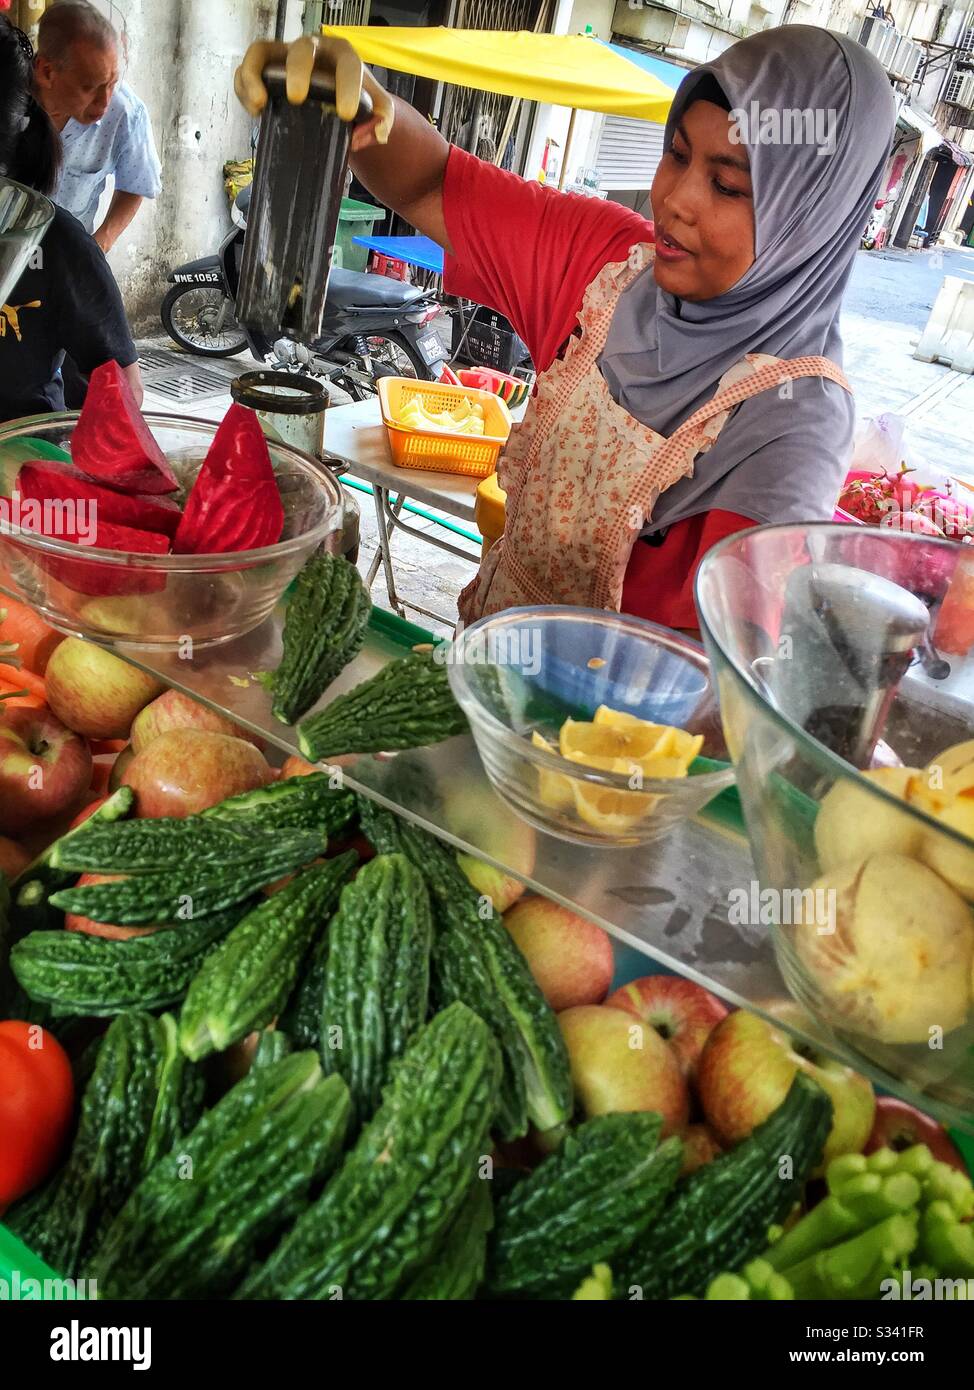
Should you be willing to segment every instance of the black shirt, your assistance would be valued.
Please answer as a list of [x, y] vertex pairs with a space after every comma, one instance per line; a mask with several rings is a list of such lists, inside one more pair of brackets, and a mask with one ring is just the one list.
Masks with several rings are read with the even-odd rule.
[[63, 389], [58, 372], [66, 351], [85, 375], [104, 362], [114, 358], [123, 368], [135, 362], [138, 356], [130, 333], [119, 288], [99, 246], [74, 216], [57, 206], [52, 223], [28, 267], [0, 310], [0, 421], [65, 409]]

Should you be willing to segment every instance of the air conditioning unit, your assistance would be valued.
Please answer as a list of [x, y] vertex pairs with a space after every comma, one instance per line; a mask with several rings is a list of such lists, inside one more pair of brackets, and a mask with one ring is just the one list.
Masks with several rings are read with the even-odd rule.
[[684, 46], [689, 35], [690, 19], [664, 8], [653, 8], [647, 5], [631, 5], [628, 0], [616, 0], [613, 21], [613, 32], [622, 36], [665, 47], [679, 49]]
[[922, 48], [905, 37], [899, 37], [887, 69], [896, 79], [912, 83], [916, 77], [924, 56]]

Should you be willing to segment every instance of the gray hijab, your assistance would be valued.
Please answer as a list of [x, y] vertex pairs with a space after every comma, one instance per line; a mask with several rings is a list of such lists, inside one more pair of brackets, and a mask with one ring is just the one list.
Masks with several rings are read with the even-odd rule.
[[[751, 164], [755, 217], [755, 261], [738, 283], [720, 297], [701, 303], [678, 302], [657, 286], [650, 266], [619, 299], [599, 366], [614, 399], [643, 424], [667, 435], [714, 394], [720, 376], [750, 351], [781, 356], [823, 355], [842, 365], [839, 309], [871, 207], [877, 195], [895, 124], [895, 107], [888, 79], [876, 59], [856, 41], [814, 26], [791, 25], [754, 35], [688, 74], [678, 89], [666, 126], [664, 148], [670, 148], [677, 123], [707, 76], [717, 81], [734, 111], [816, 111], [828, 153], [819, 153], [822, 141], [764, 142], [754, 120], [741, 128]], [[738, 512], [757, 521], [796, 521], [829, 517], [848, 463], [854, 420], [852, 398], [841, 388], [821, 379], [799, 379], [789, 400], [770, 390], [742, 404], [729, 419], [712, 449], [698, 460], [693, 478], [682, 480], [660, 496], [647, 534], [713, 507]]]

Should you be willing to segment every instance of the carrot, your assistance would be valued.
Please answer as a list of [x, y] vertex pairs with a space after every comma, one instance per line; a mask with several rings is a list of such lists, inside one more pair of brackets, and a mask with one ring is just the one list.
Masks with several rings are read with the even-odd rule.
[[42, 702], [46, 702], [46, 689], [44, 680], [26, 667], [22, 668], [16, 668], [0, 661], [0, 681], [10, 684], [17, 688], [21, 688], [38, 697]]
[[0, 681], [0, 718], [5, 709], [15, 707], [42, 708], [45, 702], [31, 692], [24, 693], [25, 687], [21, 685]]
[[17, 656], [24, 666], [40, 675], [44, 674], [50, 656], [55, 648], [64, 640], [62, 635], [50, 628], [36, 612], [25, 603], [5, 595], [0, 595], [0, 610], [5, 610], [6, 615], [0, 625], [0, 638], [5, 641], [14, 641], [19, 644]]

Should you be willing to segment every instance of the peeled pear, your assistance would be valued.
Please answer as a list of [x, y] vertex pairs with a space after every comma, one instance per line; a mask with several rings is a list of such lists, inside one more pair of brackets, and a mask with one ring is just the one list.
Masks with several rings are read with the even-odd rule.
[[[930, 763], [911, 783], [909, 797], [912, 802], [944, 825], [974, 842], [974, 741], [967, 741], [947, 749]], [[950, 836], [924, 830], [918, 850], [920, 858], [970, 902], [974, 902], [974, 850], [957, 843]]]
[[[909, 811], [887, 805], [864, 790], [850, 778], [837, 782], [822, 800], [814, 826], [814, 837], [821, 872], [826, 873], [843, 864], [857, 862], [875, 853], [886, 852], [907, 855], [918, 853], [924, 829]], [[898, 767], [882, 767], [865, 771], [862, 775], [889, 793], [905, 800], [912, 780], [923, 775], [917, 769]]]
[[[974, 918], [966, 902], [930, 868], [901, 854], [877, 853], [856, 864], [846, 864], [820, 877], [812, 886], [816, 902], [829, 904], [826, 915], [817, 910], [811, 923], [780, 928], [795, 933], [796, 948], [812, 986], [817, 989], [837, 1024], [885, 1043], [929, 1043], [935, 1029], [948, 1033], [965, 1023], [971, 1003], [974, 956]], [[835, 931], [820, 930], [823, 918], [831, 916]]]

